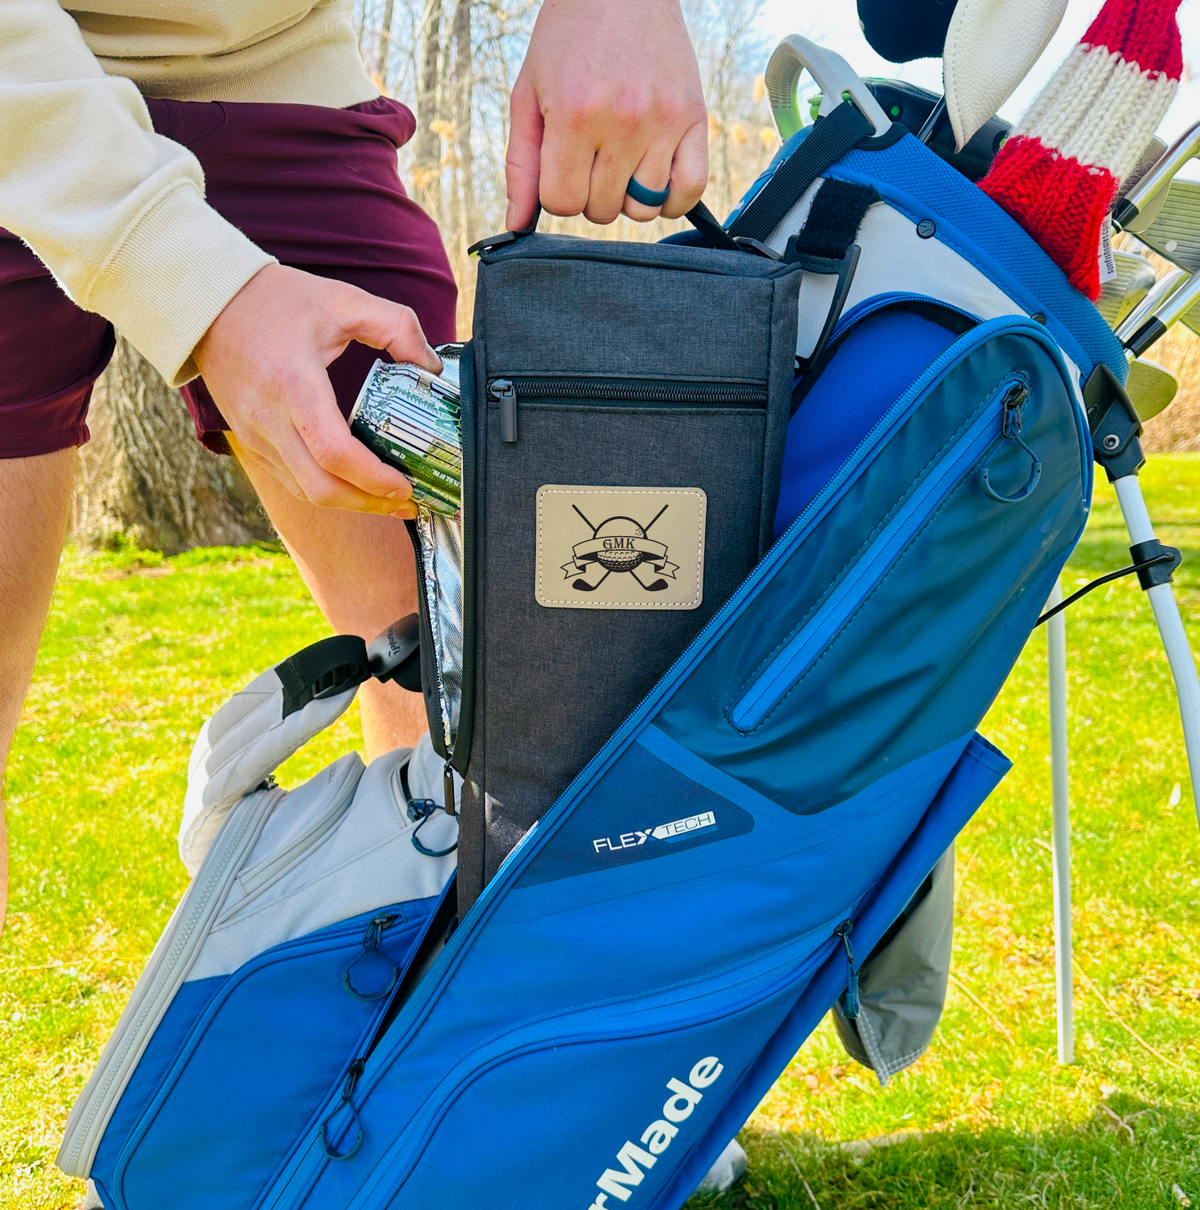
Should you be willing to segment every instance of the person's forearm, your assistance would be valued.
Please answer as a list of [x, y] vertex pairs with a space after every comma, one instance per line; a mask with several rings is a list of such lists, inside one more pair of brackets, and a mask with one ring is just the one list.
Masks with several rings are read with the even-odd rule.
[[196, 374], [190, 353], [224, 306], [257, 271], [273, 260], [205, 204], [200, 166], [187, 149], [153, 132], [145, 104], [132, 82], [105, 74], [70, 17], [55, 0], [0, 0], [0, 225], [27, 241], [78, 305], [106, 316], [175, 385]]

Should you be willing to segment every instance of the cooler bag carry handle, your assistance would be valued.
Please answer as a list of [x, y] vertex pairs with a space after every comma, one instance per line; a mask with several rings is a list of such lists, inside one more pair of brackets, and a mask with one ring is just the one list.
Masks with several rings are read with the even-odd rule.
[[[713, 247], [725, 250], [746, 250], [732, 238], [730, 234], [701, 200], [684, 215], [696, 230]], [[535, 233], [542, 213], [542, 208], [539, 201], [529, 225], [516, 231], [507, 231], [483, 238], [470, 246], [467, 251], [470, 257], [497, 250]]]

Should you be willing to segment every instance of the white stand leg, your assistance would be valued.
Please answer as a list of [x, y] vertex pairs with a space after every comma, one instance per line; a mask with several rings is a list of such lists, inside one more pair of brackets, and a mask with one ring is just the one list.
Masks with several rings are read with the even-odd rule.
[[[1069, 794], [1069, 754], [1068, 749], [1065, 610], [1046, 622], [1047, 640], [1052, 782], [1052, 849], [1058, 1063], [1068, 1065], [1074, 1062], [1074, 1038]], [[1048, 608], [1060, 603], [1063, 597], [1060, 579], [1047, 602]]]
[[[1185, 630], [1170, 583], [1153, 586], [1147, 593], [1166, 652], [1177, 692], [1197, 819], [1200, 824], [1200, 681]], [[1153, 540], [1155, 536], [1136, 475], [1129, 475], [1115, 481], [1114, 486], [1132, 544]]]

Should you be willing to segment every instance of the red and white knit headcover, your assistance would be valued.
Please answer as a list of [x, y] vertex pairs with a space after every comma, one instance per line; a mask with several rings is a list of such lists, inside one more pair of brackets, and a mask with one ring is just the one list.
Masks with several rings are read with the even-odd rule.
[[1082, 39], [1035, 100], [996, 157], [981, 187], [1028, 231], [1067, 274], [1073, 286], [1094, 300], [1100, 294], [1099, 253], [1102, 228], [1122, 180], [1132, 171], [1170, 105], [1183, 70], [1181, 42], [1175, 14], [1182, 0], [1108, 0]]

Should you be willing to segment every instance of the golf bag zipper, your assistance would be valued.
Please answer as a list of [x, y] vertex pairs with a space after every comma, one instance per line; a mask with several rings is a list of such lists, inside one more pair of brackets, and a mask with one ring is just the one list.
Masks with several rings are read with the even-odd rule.
[[[958, 481], [971, 470], [1000, 442], [1010, 438], [1009, 428], [1020, 423], [1012, 419], [1029, 396], [1025, 381], [1012, 378], [1003, 383], [954, 445], [915, 488], [874, 541], [854, 563], [811, 618], [740, 696], [727, 717], [734, 727], [746, 733], [761, 724], [810, 667], [898, 559]], [[991, 497], [1009, 504], [1027, 498], [1036, 485], [1041, 463], [1034, 458], [1034, 471], [1025, 487], [1013, 497], [1002, 497], [988, 486], [986, 464], [979, 471], [980, 487]], [[999, 418], [995, 407], [1001, 405]]]
[[518, 441], [518, 405], [521, 400], [545, 401], [558, 400], [629, 405], [713, 407], [718, 406], [765, 406], [768, 399], [767, 385], [740, 383], [706, 383], [666, 382], [650, 379], [599, 377], [539, 377], [517, 379], [493, 378], [487, 384], [488, 397], [499, 405], [499, 440], [510, 445]]
[[850, 939], [854, 923], [848, 919], [838, 924], [834, 931], [836, 936], [840, 939], [847, 959], [848, 970], [846, 987], [841, 1000], [842, 1011], [847, 1018], [852, 1020], [857, 1018], [859, 1012], [858, 975]]
[[978, 325], [981, 321], [979, 315], [927, 295], [916, 293], [892, 293], [875, 297], [867, 302], [859, 304], [841, 317], [829, 341], [831, 347], [842, 339], [851, 328], [877, 312], [888, 309], [903, 309], [906, 304], [916, 304], [959, 317], [971, 326]]

